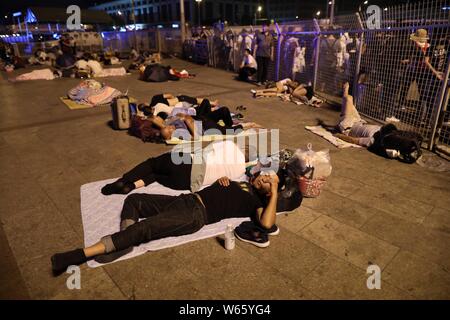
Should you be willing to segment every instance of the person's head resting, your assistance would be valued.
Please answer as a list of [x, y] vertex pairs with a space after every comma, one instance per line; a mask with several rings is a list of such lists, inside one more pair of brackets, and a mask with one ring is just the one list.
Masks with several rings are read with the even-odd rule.
[[271, 189], [270, 176], [265, 175], [261, 175], [259, 171], [250, 180], [252, 187], [256, 190], [259, 195], [268, 197], [271, 196]]
[[244, 55], [247, 56], [251, 55], [251, 50], [247, 48], [248, 49], [245, 49]]
[[173, 134], [176, 129], [175, 126], [171, 125], [168, 125], [161, 129], [161, 135], [165, 140], [169, 140], [171, 139]]

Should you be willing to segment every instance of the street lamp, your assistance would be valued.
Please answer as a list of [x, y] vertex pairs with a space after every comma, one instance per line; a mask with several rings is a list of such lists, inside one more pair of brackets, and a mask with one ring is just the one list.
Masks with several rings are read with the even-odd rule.
[[194, 0], [197, 2], [198, 6], [198, 25], [201, 26], [201, 18], [200, 3], [203, 1], [201, 0]]
[[316, 14], [316, 16], [320, 16], [321, 15], [321, 11], [317, 11]]
[[261, 15], [262, 7], [260, 4], [257, 8], [257, 11], [255, 11], [255, 16], [254, 21], [255, 19], [254, 23], [256, 26], [257, 22], [257, 13], [260, 19]]

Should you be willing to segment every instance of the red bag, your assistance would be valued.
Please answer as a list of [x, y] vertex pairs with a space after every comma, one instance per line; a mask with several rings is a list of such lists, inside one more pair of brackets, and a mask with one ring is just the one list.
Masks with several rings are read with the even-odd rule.
[[151, 142], [162, 143], [163, 139], [158, 128], [155, 128], [151, 120], [133, 114], [131, 121], [131, 126], [129, 129], [129, 134], [135, 136], [139, 138], [145, 142]]

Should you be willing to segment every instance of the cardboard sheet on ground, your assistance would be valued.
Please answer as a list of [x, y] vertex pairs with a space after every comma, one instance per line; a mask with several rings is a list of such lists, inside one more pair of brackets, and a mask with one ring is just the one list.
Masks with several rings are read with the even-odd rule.
[[[118, 231], [120, 222], [120, 216], [124, 200], [127, 195], [115, 195], [105, 196], [101, 194], [101, 189], [104, 185], [115, 181], [117, 179], [108, 179], [108, 180], [93, 182], [81, 186], [81, 209], [85, 246], [89, 246], [94, 244], [99, 241], [101, 237]], [[128, 259], [143, 254], [148, 251], [154, 251], [176, 246], [198, 240], [214, 237], [223, 234], [228, 224], [235, 226], [239, 225], [241, 222], [249, 220], [249, 218], [230, 218], [214, 224], [207, 225], [194, 234], [176, 237], [169, 237], [148, 242], [134, 248], [133, 251], [117, 260], [118, 261]], [[176, 196], [183, 193], [189, 193], [189, 191], [182, 191], [169, 189], [157, 183], [154, 183], [146, 187], [134, 190], [130, 193], [146, 193], [172, 195]], [[102, 265], [92, 260], [87, 263], [89, 267], [94, 268]], [[244, 175], [241, 180], [246, 180]]]
[[361, 146], [344, 141], [332, 135], [331, 133], [321, 126], [305, 126], [305, 129], [323, 138], [338, 148], [348, 148], [350, 147], [361, 148]]

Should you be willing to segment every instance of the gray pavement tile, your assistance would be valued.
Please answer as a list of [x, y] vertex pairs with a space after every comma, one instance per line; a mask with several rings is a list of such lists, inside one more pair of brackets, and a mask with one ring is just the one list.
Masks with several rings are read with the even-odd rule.
[[360, 269], [349, 263], [335, 257], [330, 256], [307, 277], [301, 281], [302, 285], [318, 296], [323, 299], [352, 299], [356, 300], [363, 299], [368, 299], [372, 300], [379, 299], [396, 300], [413, 299], [413, 297], [405, 291], [401, 290], [384, 280], [384, 272], [381, 276], [381, 289], [368, 289], [367, 284], [367, 280], [370, 275], [364, 270]]
[[325, 215], [322, 215], [307, 227], [301, 230], [300, 235], [329, 252], [351, 263], [360, 268], [366, 269], [369, 264], [377, 264], [383, 269], [387, 264], [395, 255], [398, 252], [399, 248], [389, 243], [379, 239], [359, 230], [349, 226]]
[[401, 250], [397, 256], [392, 260], [382, 273], [382, 277], [391, 283], [415, 296], [420, 299], [450, 299], [450, 277], [449, 273], [439, 266], [426, 259], [421, 258], [407, 251]]
[[450, 270], [450, 251], [448, 250], [450, 241], [450, 234], [441, 232], [423, 226], [423, 225], [412, 223], [389, 214], [381, 214], [373, 217], [361, 228], [361, 230], [378, 238], [391, 243], [396, 246], [409, 251], [416, 255], [426, 259], [442, 266], [448, 271]]

